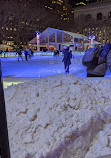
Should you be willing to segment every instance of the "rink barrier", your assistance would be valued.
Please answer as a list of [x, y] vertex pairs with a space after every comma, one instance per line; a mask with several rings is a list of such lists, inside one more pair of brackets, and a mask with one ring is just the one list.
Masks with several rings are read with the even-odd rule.
[[[54, 52], [48, 52], [50, 51], [45, 52], [41, 51], [40, 52], [34, 51], [34, 54], [32, 55], [37, 56], [53, 56], [54, 54]], [[7, 52], [5, 56], [6, 57], [16, 57], [19, 55], [16, 55], [16, 52]], [[74, 51], [71, 53], [74, 55], [84, 55], [84, 52]], [[0, 55], [3, 59], [4, 55], [3, 52], [1, 55], [0, 53]], [[24, 56], [24, 51], [22, 51], [22, 55], [24, 58], [25, 54]], [[61, 51], [59, 54], [59, 55], [63, 55]]]
[[4, 94], [3, 86], [2, 77], [1, 62], [1, 58], [0, 61], [0, 152], [1, 158], [11, 158], [10, 155], [9, 139], [8, 134], [7, 120], [6, 115], [5, 101]]

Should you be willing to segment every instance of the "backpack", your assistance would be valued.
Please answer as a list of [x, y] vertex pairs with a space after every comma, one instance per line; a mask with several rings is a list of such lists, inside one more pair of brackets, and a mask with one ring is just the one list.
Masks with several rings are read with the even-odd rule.
[[98, 63], [99, 56], [103, 48], [99, 48], [98, 47], [94, 48], [90, 48], [87, 50], [86, 51], [84, 56], [83, 57], [82, 62], [84, 66], [89, 67], [96, 67]]

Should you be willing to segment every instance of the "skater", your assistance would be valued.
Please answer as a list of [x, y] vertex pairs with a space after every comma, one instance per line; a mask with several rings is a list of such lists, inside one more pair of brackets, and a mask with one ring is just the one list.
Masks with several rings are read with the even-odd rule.
[[17, 49], [17, 53], [15, 54], [18, 54], [18, 63], [20, 58], [21, 58], [23, 62], [23, 60], [22, 53], [20, 49], [18, 47]]
[[0, 51], [0, 55], [2, 58], [2, 55], [3, 51], [1, 49]]
[[71, 63], [72, 55], [72, 51], [70, 47], [69, 45], [69, 47], [65, 45], [63, 46], [64, 52], [64, 57], [62, 61], [63, 62], [64, 62], [65, 73], [69, 73], [69, 66]]
[[29, 49], [30, 55], [32, 57], [33, 57], [33, 53], [34, 53], [32, 49]]
[[59, 50], [56, 51], [56, 56], [60, 57], [59, 56]]
[[6, 51], [3, 52], [5, 58], [6, 55]]
[[27, 47], [24, 51], [25, 56], [25, 60], [28, 61], [27, 57], [28, 55], [28, 51]]
[[54, 50], [54, 58], [56, 55], [56, 50]]
[[5, 52], [6, 52], [8, 58], [8, 47]]
[[82, 60], [83, 65], [87, 67], [87, 77], [104, 77], [109, 66], [110, 72], [111, 70], [111, 44], [109, 44], [111, 43], [107, 44], [102, 47], [99, 46], [95, 48], [89, 48], [86, 52]]
[[6, 54], [8, 51], [8, 47], [6, 50]]

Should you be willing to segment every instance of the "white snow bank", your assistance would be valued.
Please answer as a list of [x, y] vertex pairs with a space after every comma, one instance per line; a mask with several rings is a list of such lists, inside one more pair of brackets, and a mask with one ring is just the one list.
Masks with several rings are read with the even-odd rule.
[[[50, 77], [42, 78], [29, 82], [11, 86], [5, 90], [5, 96], [7, 113], [9, 133], [10, 144], [11, 150], [11, 158], [86, 158], [91, 158], [109, 153], [111, 154], [111, 137], [110, 130], [111, 126], [110, 122], [111, 116], [111, 80], [99, 78], [80, 78], [72, 74], [70, 75], [59, 75]], [[94, 150], [98, 146], [99, 151]]]

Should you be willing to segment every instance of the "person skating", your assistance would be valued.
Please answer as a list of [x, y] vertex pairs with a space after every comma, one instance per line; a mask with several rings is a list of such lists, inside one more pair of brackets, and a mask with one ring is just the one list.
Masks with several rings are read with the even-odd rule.
[[28, 61], [27, 57], [28, 55], [28, 51], [27, 47], [24, 51], [25, 56], [25, 60]]
[[4, 58], [6, 55], [6, 51], [4, 51], [3, 55], [4, 53]]
[[72, 52], [71, 48], [66, 45], [63, 45], [64, 52], [64, 56], [62, 62], [64, 62], [65, 73], [69, 73], [69, 66], [71, 63], [72, 55], [71, 51]]
[[0, 55], [2, 58], [2, 55], [3, 51], [1, 49], [0, 51]]
[[31, 57], [33, 57], [33, 53], [34, 53], [32, 49], [29, 49]]
[[17, 53], [15, 54], [18, 54], [18, 63], [20, 58], [21, 58], [23, 62], [23, 60], [22, 53], [20, 49], [18, 47], [17, 49]]

